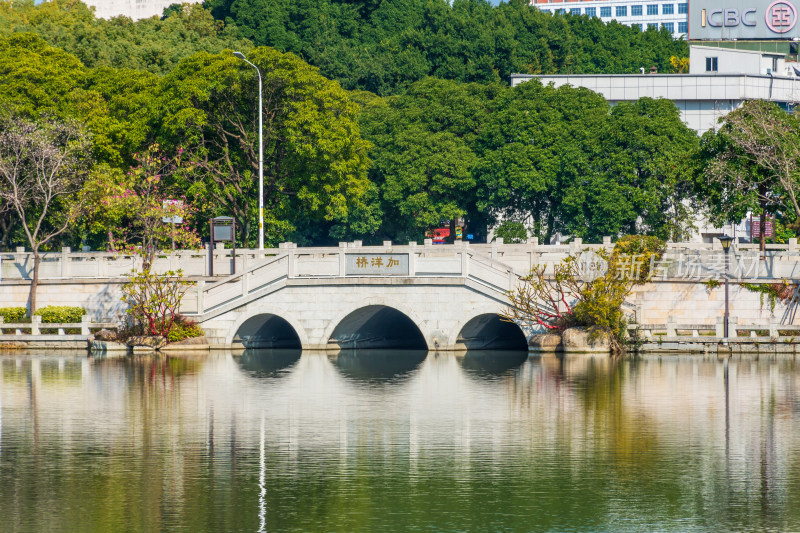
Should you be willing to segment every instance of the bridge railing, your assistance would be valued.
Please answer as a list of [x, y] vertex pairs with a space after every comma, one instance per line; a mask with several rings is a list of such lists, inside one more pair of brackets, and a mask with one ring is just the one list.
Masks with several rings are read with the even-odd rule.
[[289, 255], [284, 253], [253, 266], [240, 274], [231, 275], [215, 283], [208, 285], [202, 280], [198, 283], [194, 291], [186, 296], [182, 308], [183, 312], [189, 312], [188, 306], [194, 296], [194, 312], [201, 314], [207, 311], [212, 310], [229, 302], [246, 297], [251, 294], [288, 277], [289, 269]]
[[[299, 248], [293, 243], [282, 243], [279, 247], [262, 250], [237, 249], [234, 257], [231, 249], [223, 249], [220, 244], [213, 250], [185, 250], [157, 254], [152, 268], [156, 273], [181, 269], [186, 276], [204, 278], [213, 276], [218, 279], [248, 270], [252, 266], [285, 253], [291, 254], [290, 265], [292, 277], [340, 276], [346, 265], [339, 262], [342, 253], [397, 253], [414, 254], [409, 274], [462, 275], [459, 255], [464, 248], [475, 257], [484, 257], [504, 264], [520, 275], [526, 275], [534, 265], [546, 264], [550, 268], [568, 255], [574, 255], [586, 250], [612, 249], [611, 238], [604, 238], [603, 244], [585, 244], [579, 238], [562, 245], [540, 245], [536, 239], [524, 244], [505, 244], [501, 241], [485, 244], [434, 245], [429, 239], [423, 244], [398, 245], [387, 241], [380, 246], [363, 246], [361, 242], [340, 243], [338, 247], [317, 247]], [[142, 267], [141, 256], [108, 252], [73, 252], [68, 247], [59, 252], [43, 253], [40, 268], [40, 279], [92, 278], [97, 279], [121, 278]], [[731, 255], [733, 269], [742, 257], [760, 258], [757, 268], [747, 278], [783, 279], [800, 277], [800, 251], [794, 238], [789, 243], [784, 245], [767, 245], [767, 252], [762, 257], [758, 250], [758, 245], [736, 244]], [[0, 253], [0, 280], [30, 280], [33, 259], [31, 252]], [[666, 256], [673, 259], [690, 261], [699, 254], [723, 253], [718, 243], [711, 244], [701, 243], [667, 243]]]
[[[18, 323], [11, 322], [7, 324], [0, 315], [0, 340], [17, 339], [24, 335], [45, 335], [58, 337], [68, 335], [79, 335], [86, 336], [90, 335], [93, 331], [101, 329], [118, 329], [121, 325], [116, 322], [93, 322], [89, 316], [85, 314], [80, 322], [72, 323], [42, 323], [42, 316], [34, 315], [30, 322]], [[69, 331], [78, 331], [81, 333], [66, 333]], [[47, 332], [43, 334], [43, 330]], [[55, 333], [51, 332], [55, 329]]]

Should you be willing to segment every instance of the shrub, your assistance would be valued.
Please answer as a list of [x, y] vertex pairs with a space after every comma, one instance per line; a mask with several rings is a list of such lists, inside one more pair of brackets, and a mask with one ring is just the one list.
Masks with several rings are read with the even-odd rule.
[[180, 316], [178, 312], [183, 296], [192, 284], [182, 280], [182, 271], [170, 271], [163, 274], [155, 274], [147, 270], [140, 272], [132, 272], [129, 281], [122, 288], [123, 295], [121, 299], [131, 307], [126, 311], [133, 321], [133, 325], [142, 328], [148, 335], [168, 337], [176, 319]]
[[632, 287], [632, 282], [621, 278], [612, 267], [609, 273], [585, 285], [579, 300], [574, 307], [573, 312], [575, 323], [579, 325], [598, 328], [611, 336], [612, 347], [616, 353], [621, 353], [627, 337], [627, 320], [623, 311], [622, 306]]
[[[35, 311], [33, 315], [42, 316], [42, 324], [53, 323], [80, 323], [83, 315], [85, 314], [85, 309], [81, 307], [61, 306], [46, 306]], [[55, 334], [59, 330], [50, 328], [41, 328], [41, 334]], [[80, 334], [81, 330], [78, 328], [67, 328], [65, 334]]]
[[[4, 308], [0, 308], [0, 315], [5, 323], [22, 323], [29, 322], [30, 318], [26, 318], [26, 308], [22, 307], [6, 307]], [[0, 333], [13, 333], [14, 329], [0, 330]]]
[[171, 328], [167, 336], [168, 342], [177, 342], [185, 339], [199, 337], [205, 334], [202, 329], [196, 322], [181, 315], [176, 315]]
[[85, 309], [81, 307], [59, 306], [46, 306], [35, 311], [33, 315], [42, 316], [42, 323], [80, 323], [84, 314], [86, 313]]
[[651, 261], [659, 261], [662, 257], [665, 250], [665, 242], [657, 237], [652, 236], [634, 235], [627, 235], [618, 239], [614, 246], [612, 254], [612, 262], [620, 263], [622, 256], [628, 256], [628, 261], [633, 261], [634, 257], [636, 262], [639, 266], [637, 283], [648, 281], [652, 273], [650, 271]]
[[19, 323], [25, 318], [27, 313], [26, 308], [22, 307], [5, 307], [0, 309], [0, 314], [3, 318], [5, 323]]

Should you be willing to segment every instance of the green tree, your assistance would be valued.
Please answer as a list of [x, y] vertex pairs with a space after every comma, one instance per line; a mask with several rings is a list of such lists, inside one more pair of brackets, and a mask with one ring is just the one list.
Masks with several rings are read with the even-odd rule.
[[662, 72], [668, 71], [670, 56], [688, 56], [686, 41], [675, 41], [666, 30], [640, 31], [615, 22], [606, 24], [597, 18], [553, 15], [543, 12], [525, 0], [515, 0], [495, 6], [484, 0], [391, 0], [364, 2], [344, 0], [210, 0], [205, 3], [217, 19], [225, 21], [229, 28], [235, 26], [240, 35], [257, 43], [296, 53], [320, 68], [324, 75], [338, 80], [345, 88], [367, 90], [383, 95], [402, 93], [413, 83], [429, 76], [465, 82], [489, 82], [508, 79], [510, 73], [602, 73], [638, 72], [640, 67], [656, 66]]
[[531, 228], [534, 235], [545, 241], [558, 231], [585, 237], [589, 224], [581, 214], [583, 205], [598, 201], [587, 187], [589, 181], [598, 179], [592, 172], [600, 132], [608, 116], [609, 106], [601, 96], [583, 89], [543, 87], [539, 81], [532, 81], [509, 90], [495, 101], [492, 114], [476, 143], [476, 150], [482, 159], [477, 171], [479, 207], [490, 215], [521, 221]]
[[374, 101], [364, 107], [360, 119], [365, 137], [375, 146], [369, 151], [373, 164], [370, 170], [370, 178], [380, 190], [381, 208], [384, 220], [381, 231], [384, 236], [399, 240], [417, 240], [424, 237], [425, 232], [457, 217], [465, 217], [471, 232], [484, 233], [486, 220], [477, 209], [474, 169], [479, 161], [473, 146], [488, 115], [488, 104], [505, 89], [498, 85], [463, 84], [429, 78], [413, 84], [405, 95]]
[[505, 243], [515, 243], [515, 244], [527, 242], [528, 234], [527, 229], [523, 223], [514, 221], [503, 221], [494, 231], [495, 238], [502, 238]]
[[670, 101], [643, 99], [636, 102], [619, 104], [611, 110], [603, 97], [584, 89], [543, 87], [537, 80], [511, 89], [494, 103], [494, 110], [475, 146], [481, 160], [476, 170], [481, 208], [492, 215], [525, 222], [539, 238], [546, 241], [557, 232], [598, 242], [604, 236], [644, 232], [671, 239], [684, 236], [691, 219], [691, 204], [683, 203], [693, 197], [691, 156], [697, 146], [697, 136], [681, 123], [677, 109]]
[[800, 192], [800, 125], [794, 115], [785, 112], [773, 103], [761, 101], [749, 101], [725, 117], [725, 122], [717, 133], [707, 133], [703, 138], [703, 148], [700, 159], [706, 180], [698, 181], [700, 192], [707, 200], [707, 205], [714, 220], [722, 223], [740, 219], [750, 210], [758, 210], [762, 213], [761, 227], [764, 227], [764, 214], [768, 211], [778, 211], [790, 221], [800, 217], [800, 202], [797, 197]]
[[50, 46], [42, 39], [32, 34], [22, 33], [0, 39], [0, 100], [6, 108], [13, 108], [15, 113], [33, 118], [45, 115], [68, 116], [73, 103], [72, 94], [75, 89], [85, 82], [87, 71], [78, 59], [60, 49]]
[[[339, 85], [320, 76], [318, 71], [292, 54], [283, 54], [267, 47], [250, 51], [249, 59], [260, 68], [264, 78], [264, 195], [266, 234], [273, 243], [290, 236], [299, 221], [304, 219], [333, 223], [347, 221], [356, 211], [364, 209], [363, 202], [369, 187], [367, 179], [367, 143], [361, 139], [356, 118], [358, 108]], [[252, 239], [257, 203], [258, 142], [257, 123], [258, 85], [255, 71], [228, 52], [218, 54], [199, 53], [186, 59], [161, 82], [159, 103], [164, 111], [160, 131], [163, 146], [187, 149], [191, 164], [176, 179], [204, 214], [231, 214], [244, 223], [246, 243]]]
[[198, 4], [186, 4], [177, 9], [172, 8], [164, 19], [154, 17], [134, 22], [124, 16], [108, 20], [96, 18], [92, 10], [78, 0], [51, 0], [34, 5], [33, 0], [5, 0], [0, 3], [0, 36], [24, 32], [37, 34], [46, 42], [75, 56], [87, 67], [107, 67], [141, 69], [160, 74], [168, 72], [182, 59], [198, 51], [217, 52], [227, 48], [249, 49], [253, 44], [234, 35], [235, 28], [229, 28], [221, 21], [214, 20], [210, 12]]
[[[699, 146], [698, 136], [682, 122], [678, 108], [669, 100], [642, 98], [634, 102], [625, 102], [614, 106], [606, 129], [602, 136], [600, 168], [605, 176], [611, 177], [624, 188], [622, 195], [629, 203], [635, 217], [634, 225], [629, 215], [627, 223], [620, 222], [617, 227], [630, 234], [644, 233], [656, 235], [662, 239], [680, 241], [690, 233], [693, 216], [697, 207], [693, 186], [694, 166], [690, 163]], [[602, 202], [592, 212], [608, 219], [617, 208]], [[609, 226], [606, 234], [616, 234], [614, 226]]]
[[86, 69], [76, 57], [50, 45], [34, 34], [14, 34], [7, 38], [0, 38], [0, 71], [3, 81], [0, 85], [0, 103], [2, 107], [14, 109], [15, 113], [35, 119], [42, 116], [76, 120], [84, 124], [92, 134], [94, 160], [120, 168], [132, 162], [130, 155], [146, 144], [155, 111], [152, 106], [157, 86], [157, 76], [136, 70], [104, 68]]

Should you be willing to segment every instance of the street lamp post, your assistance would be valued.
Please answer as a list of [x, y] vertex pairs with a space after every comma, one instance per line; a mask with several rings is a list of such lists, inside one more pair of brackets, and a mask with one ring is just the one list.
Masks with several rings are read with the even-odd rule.
[[723, 327], [724, 337], [726, 340], [729, 336], [729, 285], [728, 281], [729, 275], [729, 251], [733, 238], [727, 235], [725, 235], [719, 238], [720, 242], [725, 253], [725, 307]]
[[263, 112], [262, 95], [262, 76], [259, 68], [248, 60], [242, 52], [234, 52], [234, 56], [244, 61], [257, 70], [258, 76], [259, 86], [258, 90], [259, 94], [259, 122], [258, 126], [259, 140], [259, 200], [258, 204], [259, 214], [259, 250], [263, 250], [264, 246], [264, 232], [263, 209], [263, 199], [264, 195], [263, 188], [263, 135], [262, 116]]

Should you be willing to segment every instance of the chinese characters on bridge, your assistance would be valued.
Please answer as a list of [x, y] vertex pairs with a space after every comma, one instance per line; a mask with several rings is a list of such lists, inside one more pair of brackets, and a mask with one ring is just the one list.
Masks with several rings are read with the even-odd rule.
[[353, 275], [362, 276], [366, 275], [383, 276], [403, 276], [408, 275], [409, 271], [408, 254], [346, 254], [346, 260], [345, 271], [346, 275]]

